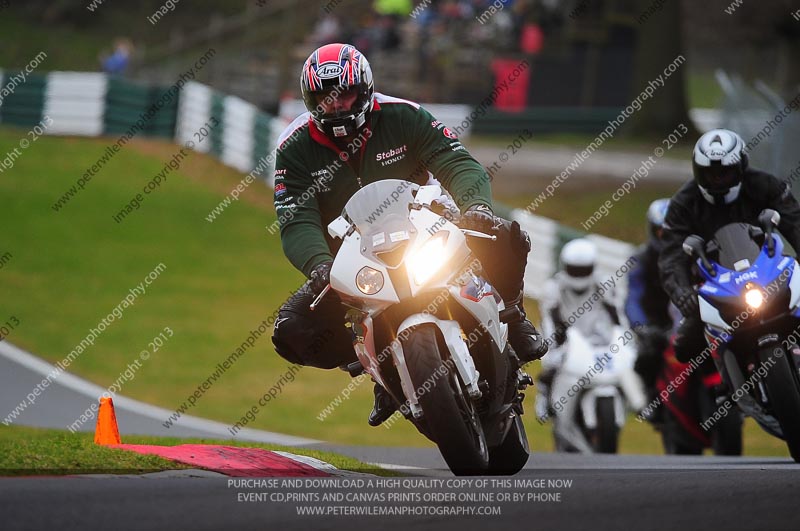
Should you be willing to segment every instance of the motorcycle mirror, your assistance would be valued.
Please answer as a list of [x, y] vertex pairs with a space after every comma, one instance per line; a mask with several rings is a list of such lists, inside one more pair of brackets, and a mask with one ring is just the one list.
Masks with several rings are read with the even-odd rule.
[[758, 218], [759, 224], [767, 233], [771, 233], [773, 228], [777, 228], [780, 223], [781, 216], [778, 212], [772, 209], [764, 209], [760, 214]]
[[700, 236], [696, 235], [687, 236], [683, 243], [683, 250], [689, 257], [695, 258], [703, 254], [704, 254], [704, 249], [705, 241]]
[[776, 211], [772, 209], [764, 209], [760, 214], [758, 218], [759, 223], [762, 227], [766, 234], [766, 239], [768, 254], [770, 258], [774, 256], [775, 248], [775, 243], [773, 235], [773, 231], [780, 224], [780, 214]]
[[343, 238], [347, 233], [351, 227], [351, 223], [346, 220], [343, 216], [339, 216], [330, 223], [329, 222], [328, 229], [329, 235], [334, 238]]
[[705, 252], [705, 241], [699, 235], [691, 235], [686, 237], [683, 244], [683, 249], [686, 254], [693, 258], [700, 258], [702, 265], [712, 276], [716, 276], [716, 268], [709, 260]]

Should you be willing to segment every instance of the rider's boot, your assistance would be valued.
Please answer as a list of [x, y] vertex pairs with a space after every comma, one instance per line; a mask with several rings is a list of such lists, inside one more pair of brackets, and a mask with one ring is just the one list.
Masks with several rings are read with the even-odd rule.
[[374, 389], [374, 406], [368, 418], [368, 424], [374, 427], [378, 426], [390, 417], [397, 409], [397, 405], [389, 393], [379, 384], [375, 382]]
[[522, 292], [518, 297], [513, 301], [506, 305], [507, 310], [504, 310], [501, 316], [501, 321], [506, 322], [509, 327], [509, 342], [519, 358], [522, 365], [541, 358], [547, 353], [548, 347], [542, 336], [527, 317], [522, 302]]

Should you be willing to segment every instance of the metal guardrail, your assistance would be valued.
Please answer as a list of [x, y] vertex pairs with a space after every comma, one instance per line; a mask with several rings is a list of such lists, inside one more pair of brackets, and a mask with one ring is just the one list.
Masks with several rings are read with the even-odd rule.
[[[732, 76], [719, 69], [715, 74], [725, 96], [722, 106], [722, 126], [738, 132], [746, 143], [750, 144], [748, 155], [753, 166], [773, 174], [782, 179], [787, 179], [800, 163], [800, 109], [791, 109], [788, 102], [762, 81], [758, 80], [751, 86], [738, 76]], [[800, 193], [800, 183], [793, 181], [795, 196]], [[781, 115], [788, 107], [790, 111], [785, 117]]]

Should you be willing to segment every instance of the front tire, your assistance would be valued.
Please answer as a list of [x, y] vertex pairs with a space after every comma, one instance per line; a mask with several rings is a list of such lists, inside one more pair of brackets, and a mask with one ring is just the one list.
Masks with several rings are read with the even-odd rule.
[[741, 456], [743, 451], [742, 417], [738, 409], [733, 409], [715, 425], [712, 437], [712, 448], [716, 456]]
[[616, 423], [616, 419], [614, 397], [599, 397], [596, 402], [597, 418], [597, 426], [595, 432], [595, 450], [599, 453], [603, 453], [616, 454], [618, 449], [619, 429]]
[[444, 363], [440, 353], [437, 328], [431, 324], [422, 324], [414, 329], [403, 345], [404, 356], [419, 403], [424, 415], [422, 420], [452, 472], [457, 475], [472, 475], [484, 473], [489, 465], [489, 453], [481, 423], [471, 401], [461, 391], [457, 371], [453, 365]]
[[797, 369], [788, 357], [790, 354], [780, 347], [763, 349], [759, 354], [761, 362], [768, 369], [764, 378], [771, 410], [779, 423], [791, 455], [795, 462], [800, 462], [800, 380]]

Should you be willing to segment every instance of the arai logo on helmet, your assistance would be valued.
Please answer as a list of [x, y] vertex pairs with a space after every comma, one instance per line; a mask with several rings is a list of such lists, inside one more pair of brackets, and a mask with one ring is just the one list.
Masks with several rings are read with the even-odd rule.
[[343, 70], [339, 64], [335, 63], [326, 63], [319, 66], [317, 70], [317, 74], [320, 78], [325, 79], [334, 78], [340, 76]]

